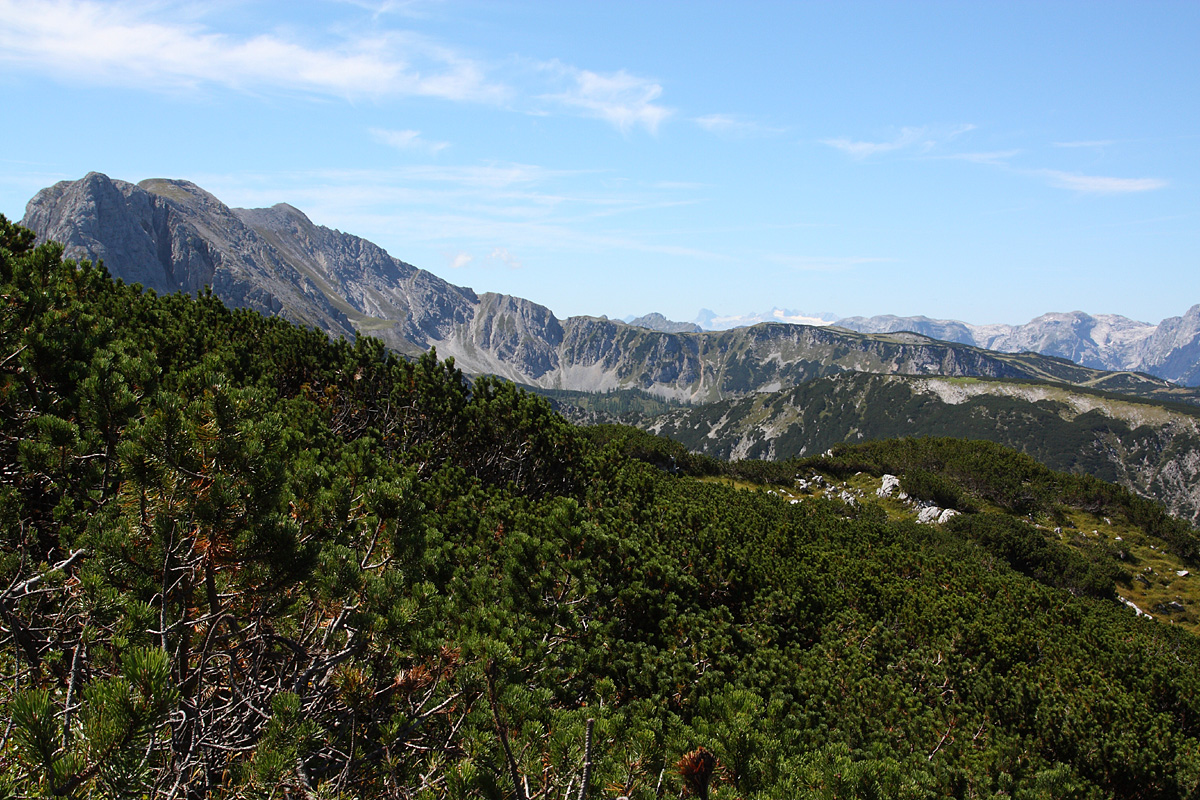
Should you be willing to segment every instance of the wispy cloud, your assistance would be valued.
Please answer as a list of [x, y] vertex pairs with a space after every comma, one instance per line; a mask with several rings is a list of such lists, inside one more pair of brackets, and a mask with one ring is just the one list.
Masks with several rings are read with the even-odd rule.
[[[286, 173], [192, 175], [188, 177], [232, 206], [261, 207], [284, 201], [304, 210], [316, 223], [337, 228], [374, 241], [400, 257], [411, 257], [417, 247], [433, 252], [444, 265], [477, 268], [494, 260], [511, 265], [525, 262], [514, 255], [545, 250], [592, 253], [604, 249], [659, 254], [707, 260], [728, 260], [728, 256], [688, 246], [695, 237], [689, 232], [646, 231], [614, 221], [619, 215], [638, 220], [637, 209], [678, 202], [673, 193], [647, 184], [615, 189], [604, 188], [604, 173], [553, 170], [525, 163], [470, 166], [413, 165], [383, 170], [309, 170]], [[476, 255], [475, 262], [462, 261], [458, 255]]]
[[1035, 173], [1046, 177], [1051, 186], [1088, 194], [1118, 194], [1143, 192], [1161, 189], [1168, 185], [1168, 181], [1156, 178], [1122, 178], [1084, 175], [1054, 170], [1040, 170]]
[[1100, 149], [1115, 144], [1115, 140], [1092, 140], [1086, 141], [1054, 142], [1052, 146], [1063, 148], [1083, 148]]
[[800, 271], [821, 272], [838, 272], [847, 271], [862, 265], [891, 262], [895, 259], [883, 257], [863, 257], [859, 256], [841, 257], [776, 255], [767, 255], [766, 260]]
[[412, 18], [424, 18], [430, 15], [426, 9], [432, 4], [427, 0], [335, 0], [338, 2], [364, 9], [371, 12], [373, 17], [377, 18], [391, 14], [395, 14]]
[[693, 122], [706, 131], [717, 135], [731, 137], [746, 137], [760, 135], [781, 133], [783, 129], [770, 127], [757, 122], [743, 119], [733, 115], [723, 114], [712, 114], [695, 118]]
[[460, 269], [469, 265], [474, 259], [470, 254], [463, 252], [459, 252], [449, 257], [449, 261], [448, 266], [452, 269]]
[[[342, 36], [315, 43], [275, 31], [237, 35], [204, 23], [205, 14], [183, 14], [176, 5], [148, 0], [46, 0], [42, 2], [0, 0], [0, 63], [78, 83], [176, 93], [218, 88], [257, 94], [297, 94], [353, 100], [419, 96], [495, 105], [529, 113], [565, 113], [603, 120], [626, 133], [641, 127], [653, 134], [674, 111], [661, 103], [663, 88], [659, 83], [624, 70], [602, 73], [555, 61], [533, 63], [534, 78], [508, 71], [503, 64], [486, 63], [417, 33], [372, 24], [361, 30], [341, 25]], [[347, 0], [349, 4], [371, 11], [376, 16], [422, 17], [423, 4]], [[395, 136], [391, 146], [411, 146]]]
[[102, 3], [91, 0], [53, 0], [36, 3], [0, 0], [0, 61], [96, 84], [175, 90], [217, 86], [250, 92], [273, 91], [300, 92], [351, 98], [402, 95], [429, 96], [461, 101], [501, 102], [510, 90], [488, 79], [481, 64], [413, 34], [402, 32], [377, 33], [340, 40], [335, 46], [315, 47], [270, 34], [237, 37], [214, 31], [196, 23], [157, 19], [158, 6], [119, 2]]
[[489, 260], [501, 262], [511, 269], [520, 269], [524, 265], [504, 247], [497, 247], [488, 255]]
[[369, 132], [373, 139], [390, 147], [400, 150], [416, 150], [435, 154], [449, 146], [449, 142], [434, 142], [423, 139], [419, 131], [413, 130], [394, 130], [371, 128]]
[[542, 99], [592, 117], [604, 120], [626, 133], [640, 125], [652, 134], [674, 111], [657, 102], [663, 93], [662, 86], [653, 81], [621, 70], [614, 73], [603, 74], [569, 66], [556, 61], [543, 65], [548, 72], [559, 74], [568, 84], [563, 91], [543, 95]]
[[920, 152], [928, 152], [966, 132], [973, 130], [975, 125], [966, 124], [947, 128], [929, 126], [919, 127], [904, 127], [892, 138], [881, 141], [858, 141], [845, 138], [821, 139], [821, 143], [835, 148], [858, 160], [896, 151], [914, 149]]
[[1023, 152], [1018, 149], [999, 151], [957, 153], [942, 155], [936, 157], [948, 160], [959, 160], [968, 162], [998, 166], [1007, 166], [1009, 161]]

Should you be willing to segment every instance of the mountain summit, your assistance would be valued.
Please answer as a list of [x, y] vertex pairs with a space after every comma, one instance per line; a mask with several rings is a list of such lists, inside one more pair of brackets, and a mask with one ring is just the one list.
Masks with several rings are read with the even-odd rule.
[[1194, 395], [1162, 381], [1131, 373], [1107, 373], [1032, 354], [1007, 355], [909, 333], [870, 334], [832, 328], [770, 322], [736, 330], [690, 333], [653, 330], [603, 318], [579, 317], [559, 320], [549, 309], [525, 299], [462, 288], [392, 257], [369, 241], [315, 224], [300, 211], [284, 203], [265, 209], [232, 209], [190, 181], [153, 179], [135, 185], [92, 172], [79, 181], [61, 182], [40, 192], [29, 202], [23, 224], [45, 239], [63, 242], [70, 257], [102, 259], [113, 276], [161, 292], [198, 292], [207, 286], [227, 304], [281, 316], [341, 338], [368, 333], [409, 356], [432, 349], [472, 374], [491, 374], [542, 388], [603, 391], [634, 387], [665, 398], [701, 403], [781, 388], [839, 372], [1027, 378], [1065, 382], [1141, 395], [1192, 400]]
[[1034, 352], [1068, 359], [1084, 366], [1106, 370], [1136, 370], [1189, 386], [1200, 386], [1200, 304], [1196, 304], [1181, 317], [1167, 318], [1156, 326], [1117, 315], [1090, 315], [1079, 311], [1045, 314], [1023, 325], [975, 325], [954, 320], [937, 320], [926, 317], [900, 317], [888, 315], [844, 318], [835, 322], [837, 326], [867, 333], [910, 331], [942, 340], [957, 342], [1003, 352]]

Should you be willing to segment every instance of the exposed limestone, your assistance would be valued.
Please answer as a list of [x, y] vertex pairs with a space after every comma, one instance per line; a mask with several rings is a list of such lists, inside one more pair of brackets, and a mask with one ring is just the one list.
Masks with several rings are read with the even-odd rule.
[[918, 524], [933, 524], [938, 523], [943, 512], [943, 509], [932, 505], [921, 508], [918, 513], [917, 520]]
[[881, 498], [887, 498], [892, 496], [900, 487], [900, 480], [897, 476], [885, 473], [882, 477], [882, 483], [880, 487], [876, 492], [877, 496]]
[[[556, 318], [549, 309], [521, 298], [492, 294], [479, 295], [394, 258], [368, 241], [314, 224], [298, 210], [283, 203], [267, 209], [232, 209], [187, 181], [149, 180], [136, 186], [94, 173], [79, 181], [59, 183], [39, 193], [28, 206], [24, 222], [42, 237], [64, 241], [70, 256], [102, 258], [114, 276], [164, 292], [197, 292], [208, 286], [227, 304], [282, 316], [337, 336], [374, 335], [401, 353], [412, 355], [434, 348], [470, 374], [492, 374], [539, 387], [597, 391], [632, 387], [666, 399], [705, 403], [794, 386], [826, 375], [854, 372], [1044, 379], [1063, 368], [1030, 355], [1009, 356], [911, 334], [868, 335], [835, 328], [773, 323], [727, 331], [669, 332], [593, 317]], [[1073, 366], [1073, 373], [1055, 380], [1102, 380], [1105, 375]], [[1161, 389], [1147, 378], [1122, 378], [1137, 391]], [[671, 329], [680, 327], [651, 314], [638, 323]], [[774, 452], [771, 445], [756, 449], [756, 439], [748, 438], [739, 452]], [[1171, 341], [1187, 337], [1185, 324]]]
[[1111, 371], [1141, 371], [1188, 386], [1200, 386], [1200, 305], [1193, 305], [1183, 316], [1164, 319], [1157, 326], [1116, 315], [1090, 315], [1079, 311], [1045, 314], [1023, 325], [974, 325], [953, 320], [936, 320], [925, 317], [902, 317], [883, 315], [869, 318], [855, 317], [838, 320], [835, 325], [860, 332], [883, 333], [910, 331], [933, 338], [1010, 353], [1031, 352], [1064, 358], [1081, 365]]

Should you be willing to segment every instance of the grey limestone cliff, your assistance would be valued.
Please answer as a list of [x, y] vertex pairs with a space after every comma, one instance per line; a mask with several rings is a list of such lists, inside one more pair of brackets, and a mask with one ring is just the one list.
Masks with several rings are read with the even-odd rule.
[[[1165, 382], [1126, 373], [1115, 377], [1055, 359], [1008, 355], [909, 333], [870, 334], [817, 326], [771, 323], [725, 331], [687, 332], [656, 330], [591, 316], [558, 320], [548, 308], [518, 297], [476, 293], [392, 257], [370, 241], [315, 224], [296, 208], [282, 203], [267, 209], [232, 209], [189, 181], [156, 179], [132, 184], [93, 173], [78, 181], [59, 183], [37, 194], [30, 202], [23, 222], [42, 238], [63, 242], [69, 256], [102, 260], [114, 276], [158, 291], [196, 293], [208, 285], [226, 304], [279, 315], [337, 336], [372, 335], [408, 356], [433, 349], [471, 374], [493, 374], [542, 388], [593, 391], [633, 388], [664, 398], [700, 403], [779, 389], [840, 372], [1031, 378], [1089, 384], [1109, 381], [1108, 389], [1154, 395], [1173, 391]], [[1161, 347], [1175, 354], [1196, 316], [1190, 312], [1173, 335], [1164, 328]]]
[[1154, 325], [1115, 315], [1090, 315], [1080, 311], [1044, 314], [1023, 325], [975, 325], [953, 320], [936, 320], [925, 317], [900, 317], [889, 315], [870, 317], [851, 317], [837, 321], [837, 326], [862, 332], [879, 333], [911, 331], [935, 338], [1011, 353], [1030, 352], [1065, 358], [1083, 366], [1105, 370], [1137, 370], [1187, 386], [1200, 386], [1200, 305], [1196, 305], [1181, 317], [1172, 317]]

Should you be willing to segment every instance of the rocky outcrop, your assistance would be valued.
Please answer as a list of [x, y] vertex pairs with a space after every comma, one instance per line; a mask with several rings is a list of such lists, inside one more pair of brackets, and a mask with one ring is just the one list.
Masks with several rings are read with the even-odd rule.
[[[64, 242], [69, 256], [102, 259], [114, 276], [163, 292], [198, 292], [208, 285], [226, 304], [279, 315], [337, 336], [372, 335], [409, 356], [434, 348], [470, 374], [493, 374], [542, 388], [593, 391], [635, 388], [663, 398], [701, 403], [791, 387], [816, 378], [847, 372], [1044, 379], [1080, 383], [1115, 380], [1110, 376], [1063, 361], [1026, 355], [1008, 355], [910, 333], [869, 334], [820, 326], [774, 323], [723, 331], [693, 332], [655, 330], [603, 318], [577, 317], [559, 321], [548, 308], [518, 297], [476, 293], [398, 260], [366, 240], [318, 225], [292, 206], [281, 204], [265, 209], [231, 209], [189, 181], [149, 180], [136, 185], [92, 173], [79, 181], [58, 183], [31, 199], [23, 222], [42, 238]], [[1146, 394], [1169, 392], [1169, 384], [1128, 373], [1118, 377], [1109, 390]], [[1175, 337], [1163, 339], [1165, 348], [1186, 337], [1186, 319]], [[648, 324], [671, 327], [660, 315], [650, 315]]]
[[114, 277], [163, 293], [182, 292], [194, 294], [209, 286], [229, 306], [250, 308], [266, 314], [278, 314], [302, 324], [315, 325], [335, 335], [353, 335], [349, 321], [313, 283], [279, 255], [273, 246], [245, 224], [223, 203], [187, 181], [149, 181], [137, 186], [92, 172], [80, 181], [59, 183], [39, 193], [29, 202], [23, 224], [37, 232], [40, 239], [62, 241], [67, 256], [102, 261]]

